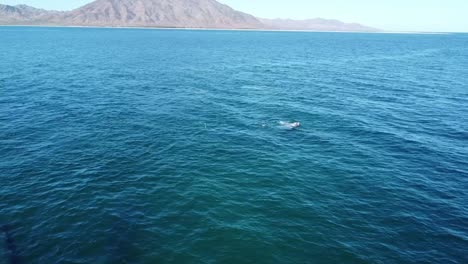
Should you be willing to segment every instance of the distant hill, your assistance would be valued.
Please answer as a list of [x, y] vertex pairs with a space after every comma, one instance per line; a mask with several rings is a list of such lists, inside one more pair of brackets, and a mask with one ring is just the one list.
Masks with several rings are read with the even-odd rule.
[[24, 24], [29, 24], [33, 25], [38, 24], [42, 24], [43, 22], [51, 20], [61, 12], [54, 11], [50, 11], [36, 8], [25, 5], [19, 5], [15, 6], [3, 5], [0, 4], [0, 24], [6, 25], [17, 24], [19, 25]]
[[214, 0], [98, 0], [74, 10], [61, 12], [44, 10], [24, 5], [11, 6], [7, 5], [0, 5], [0, 25], [47, 25], [70, 26], [92, 26], [115, 27], [198, 28], [231, 29], [255, 29], [331, 31], [377, 31], [375, 29], [358, 24], [349, 24], [334, 20], [318, 19], [302, 20], [276, 19], [260, 19], [253, 16], [233, 9]]
[[266, 28], [274, 29], [289, 30], [302, 30], [325, 31], [345, 31], [368, 32], [373, 32], [378, 31], [378, 29], [370, 27], [355, 23], [345, 23], [338, 20], [317, 18], [313, 19], [302, 20], [282, 19], [260, 19]]

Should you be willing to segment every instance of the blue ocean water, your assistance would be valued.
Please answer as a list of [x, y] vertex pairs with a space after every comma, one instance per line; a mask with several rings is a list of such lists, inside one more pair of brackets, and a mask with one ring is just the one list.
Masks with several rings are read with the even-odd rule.
[[[330, 33], [55, 28], [0, 27], [0, 255], [0, 263], [403, 263], [468, 263], [468, 35], [354, 34]], [[292, 131], [281, 126], [281, 122], [299, 121], [303, 126]]]

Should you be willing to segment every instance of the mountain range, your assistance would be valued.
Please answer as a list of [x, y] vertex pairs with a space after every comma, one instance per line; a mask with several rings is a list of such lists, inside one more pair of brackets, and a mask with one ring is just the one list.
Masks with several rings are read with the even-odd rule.
[[336, 20], [323, 19], [319, 18], [304, 20], [280, 19], [263, 19], [233, 9], [214, 0], [97, 0], [79, 8], [69, 11], [53, 11], [35, 8], [25, 5], [19, 5], [13, 6], [0, 4], [0, 25], [32, 25], [55, 26], [91, 26], [114, 27], [143, 27], [166, 28], [201, 28], [224, 29], [255, 29], [288, 30], [333, 31], [350, 31], [371, 32], [378, 31], [377, 29], [354, 23], [346, 23]]

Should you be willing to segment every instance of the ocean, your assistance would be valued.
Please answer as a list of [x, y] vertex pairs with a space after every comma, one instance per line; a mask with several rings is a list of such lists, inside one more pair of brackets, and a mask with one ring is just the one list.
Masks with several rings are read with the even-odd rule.
[[[468, 257], [468, 34], [385, 34], [128, 29], [20, 27], [0, 27], [0, 243], [0, 264], [37, 263], [275, 263], [422, 263], [467, 264]], [[301, 127], [291, 129], [288, 122], [301, 122]]]

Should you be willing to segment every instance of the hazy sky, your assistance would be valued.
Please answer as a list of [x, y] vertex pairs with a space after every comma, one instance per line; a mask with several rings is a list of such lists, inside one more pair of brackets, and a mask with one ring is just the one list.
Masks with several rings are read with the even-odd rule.
[[[387, 30], [406, 31], [449, 31], [468, 32], [468, 0], [329, 0], [325, 1], [321, 0], [218, 0], [236, 9], [259, 17], [270, 18], [278, 17], [299, 19], [320, 17], [337, 19], [347, 22], [357, 22], [367, 25]], [[0, 0], [1, 4], [26, 4], [47, 9], [66, 10], [75, 8], [92, 1], [88, 0]]]

